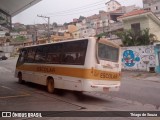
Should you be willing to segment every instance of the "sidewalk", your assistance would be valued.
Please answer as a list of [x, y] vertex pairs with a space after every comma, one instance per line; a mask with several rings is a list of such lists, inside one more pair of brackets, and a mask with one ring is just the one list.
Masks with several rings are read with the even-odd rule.
[[122, 73], [122, 78], [130, 78], [130, 79], [134, 78], [136, 80], [146, 80], [156, 82], [160, 82], [160, 74], [156, 73], [145, 72], [141, 71], [127, 71], [123, 70]]

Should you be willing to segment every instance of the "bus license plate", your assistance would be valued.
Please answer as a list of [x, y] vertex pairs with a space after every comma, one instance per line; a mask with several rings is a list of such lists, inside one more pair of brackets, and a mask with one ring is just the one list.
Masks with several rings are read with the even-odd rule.
[[103, 88], [103, 92], [109, 92], [109, 88], [105, 87]]

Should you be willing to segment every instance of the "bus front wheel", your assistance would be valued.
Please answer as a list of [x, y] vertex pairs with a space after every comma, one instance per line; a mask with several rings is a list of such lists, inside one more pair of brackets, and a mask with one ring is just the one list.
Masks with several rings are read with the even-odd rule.
[[47, 81], [47, 91], [50, 93], [54, 93], [55, 90], [54, 86], [54, 82], [53, 78], [48, 78]]

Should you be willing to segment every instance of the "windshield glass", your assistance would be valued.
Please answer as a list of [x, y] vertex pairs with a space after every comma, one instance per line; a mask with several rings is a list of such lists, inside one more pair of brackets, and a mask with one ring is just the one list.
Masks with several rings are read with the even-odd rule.
[[105, 60], [109, 61], [118, 62], [118, 58], [119, 54], [118, 55], [119, 49], [111, 46], [105, 45], [107, 44], [98, 43], [98, 55], [99, 59]]

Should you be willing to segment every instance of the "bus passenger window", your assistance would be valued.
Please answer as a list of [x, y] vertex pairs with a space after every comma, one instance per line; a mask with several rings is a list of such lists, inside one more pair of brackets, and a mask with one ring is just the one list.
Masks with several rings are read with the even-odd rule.
[[35, 57], [35, 62], [38, 63], [45, 63], [46, 56], [46, 52], [47, 52], [44, 48], [46, 47], [41, 46], [39, 48], [38, 46]]
[[17, 67], [18, 66], [24, 64], [26, 60], [27, 54], [27, 50], [23, 49], [20, 51], [19, 59], [18, 57]]
[[29, 63], [33, 63], [34, 62], [35, 52], [36, 54], [36, 49], [34, 48], [30, 48], [28, 51], [27, 62]]
[[59, 55], [57, 54], [48, 54], [46, 61], [47, 63], [52, 64], [58, 64], [59, 62]]

